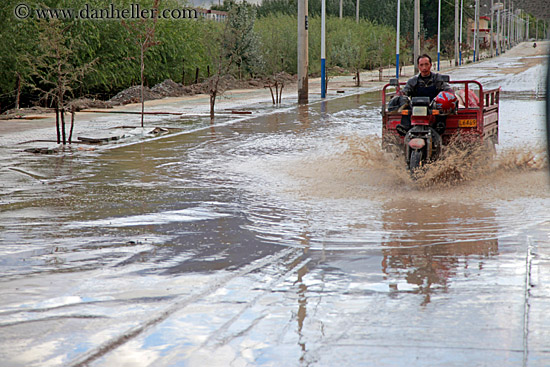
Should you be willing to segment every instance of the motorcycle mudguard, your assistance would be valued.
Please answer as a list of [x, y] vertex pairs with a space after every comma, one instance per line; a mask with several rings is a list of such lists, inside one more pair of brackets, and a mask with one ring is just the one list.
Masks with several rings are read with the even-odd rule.
[[410, 156], [412, 148], [408, 144], [414, 139], [421, 139], [425, 141], [425, 145], [422, 149], [424, 153], [422, 156], [424, 161], [427, 162], [436, 160], [439, 156], [441, 152], [442, 140], [440, 135], [432, 127], [423, 125], [415, 125], [407, 133], [404, 140], [405, 148], [405, 154], [407, 166], [410, 164]]

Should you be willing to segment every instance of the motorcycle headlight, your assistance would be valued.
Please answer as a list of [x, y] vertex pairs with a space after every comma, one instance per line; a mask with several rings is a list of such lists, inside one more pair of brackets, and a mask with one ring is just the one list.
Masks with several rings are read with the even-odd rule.
[[414, 106], [413, 108], [412, 115], [415, 116], [427, 116], [428, 114], [428, 107], [426, 106]]

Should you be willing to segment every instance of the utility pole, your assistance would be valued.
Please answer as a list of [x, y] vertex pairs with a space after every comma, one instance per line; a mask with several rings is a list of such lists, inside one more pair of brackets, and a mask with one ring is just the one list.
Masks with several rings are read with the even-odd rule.
[[518, 41], [523, 41], [525, 36], [526, 24], [526, 22], [523, 16], [523, 11], [521, 10], [519, 10], [519, 24], [518, 22], [519, 28]]
[[343, 0], [340, 0], [339, 3], [339, 18], [342, 19], [343, 17]]
[[[502, 18], [503, 24], [503, 51], [504, 53], [507, 49], [508, 39], [507, 33], [508, 35], [508, 31], [509, 23], [508, 25], [509, 9], [509, 0], [508, 0], [508, 4], [505, 0], [504, 3], [504, 7], [503, 20]], [[506, 5], [506, 3], [508, 7], [507, 9]]]
[[521, 10], [519, 11], [518, 20], [518, 42], [522, 41], [524, 40], [525, 30], [525, 20], [523, 19], [523, 15]]
[[514, 39], [514, 10], [512, 7], [512, 3], [510, 0], [510, 11], [508, 15], [508, 49], [512, 48], [512, 42]]
[[508, 8], [507, 9], [505, 5], [503, 16], [502, 23], [503, 21], [503, 36], [502, 34], [503, 40], [503, 53], [506, 52], [508, 43], [508, 29], [509, 25], [508, 21], [509, 13], [509, 1], [507, 4]]
[[515, 41], [516, 45], [518, 43], [520, 38], [519, 35], [520, 34], [519, 32], [521, 28], [520, 22], [520, 18], [518, 10], [516, 8], [515, 15], [515, 26], [514, 31], [515, 37]]
[[414, 0], [414, 36], [413, 34], [414, 40], [413, 46], [414, 48], [413, 53], [414, 61], [413, 59], [414, 69], [414, 74], [418, 73], [418, 66], [416, 61], [420, 53], [420, 0]]
[[524, 39], [525, 21], [523, 18], [523, 15], [520, 9], [518, 12], [518, 42], [520, 42]]
[[518, 9], [518, 42], [521, 42], [524, 38], [525, 25], [525, 21], [523, 17], [523, 13], [521, 9]]
[[304, 104], [308, 103], [308, 0], [298, 0], [298, 53], [297, 57], [298, 69], [298, 104]]
[[356, 0], [356, 23], [359, 23], [359, 1], [361, 0]]
[[475, 27], [474, 34], [474, 55], [473, 61], [475, 62], [479, 60], [479, 8], [479, 0], [475, 0], [475, 12], [474, 27]]
[[455, 39], [455, 53], [454, 51], [455, 66], [459, 65], [459, 36], [459, 0], [455, 0], [455, 27], [454, 31]]
[[513, 14], [512, 13], [513, 9], [512, 2], [511, 0], [508, 4], [508, 30], [507, 28], [508, 34], [508, 51], [511, 47], [512, 49], [512, 18]]
[[511, 31], [511, 36], [510, 36], [512, 43], [512, 45], [515, 45], [515, 41], [516, 37], [515, 38], [516, 32], [516, 19], [515, 12], [512, 8], [511, 24], [510, 33]]
[[517, 9], [513, 9], [513, 11], [512, 16], [513, 14], [512, 23], [512, 37], [514, 41], [514, 45], [518, 44], [517, 43], [517, 25], [518, 27], [517, 18], [518, 18], [516, 14], [517, 13]]
[[529, 14], [527, 14], [527, 25], [525, 31], [525, 37], [524, 37], [526, 41], [529, 41]]
[[498, 3], [497, 16], [497, 40], [496, 44], [497, 52], [496, 51], [497, 56], [500, 55], [500, 7], [503, 5], [500, 3]]
[[511, 27], [511, 1], [509, 0], [508, 3], [508, 10], [506, 18], [506, 41], [507, 39], [506, 45], [506, 49], [509, 50], [510, 49], [511, 41], [510, 37], [511, 35], [510, 31]]
[[493, 28], [494, 18], [493, 13], [494, 15], [494, 4], [493, 0], [491, 0], [491, 9], [490, 7], [491, 12], [491, 16], [490, 35], [490, 56], [491, 58], [494, 56], [493, 53], [493, 45], [494, 35]]

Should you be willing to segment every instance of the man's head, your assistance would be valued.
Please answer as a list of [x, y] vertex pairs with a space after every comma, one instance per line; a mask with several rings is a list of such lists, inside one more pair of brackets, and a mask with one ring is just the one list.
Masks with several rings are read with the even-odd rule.
[[426, 54], [425, 54], [418, 56], [417, 62], [418, 68], [420, 72], [421, 76], [425, 77], [430, 75], [431, 73], [432, 61], [430, 56]]

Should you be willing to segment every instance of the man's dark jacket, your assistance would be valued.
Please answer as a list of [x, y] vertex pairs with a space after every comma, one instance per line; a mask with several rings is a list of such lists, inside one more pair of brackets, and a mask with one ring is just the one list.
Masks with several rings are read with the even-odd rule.
[[429, 96], [432, 100], [440, 91], [451, 91], [452, 89], [447, 82], [444, 81], [442, 74], [431, 72], [431, 75], [425, 78], [419, 74], [414, 76], [408, 80], [406, 85], [401, 90], [403, 94], [411, 97], [416, 96]]

